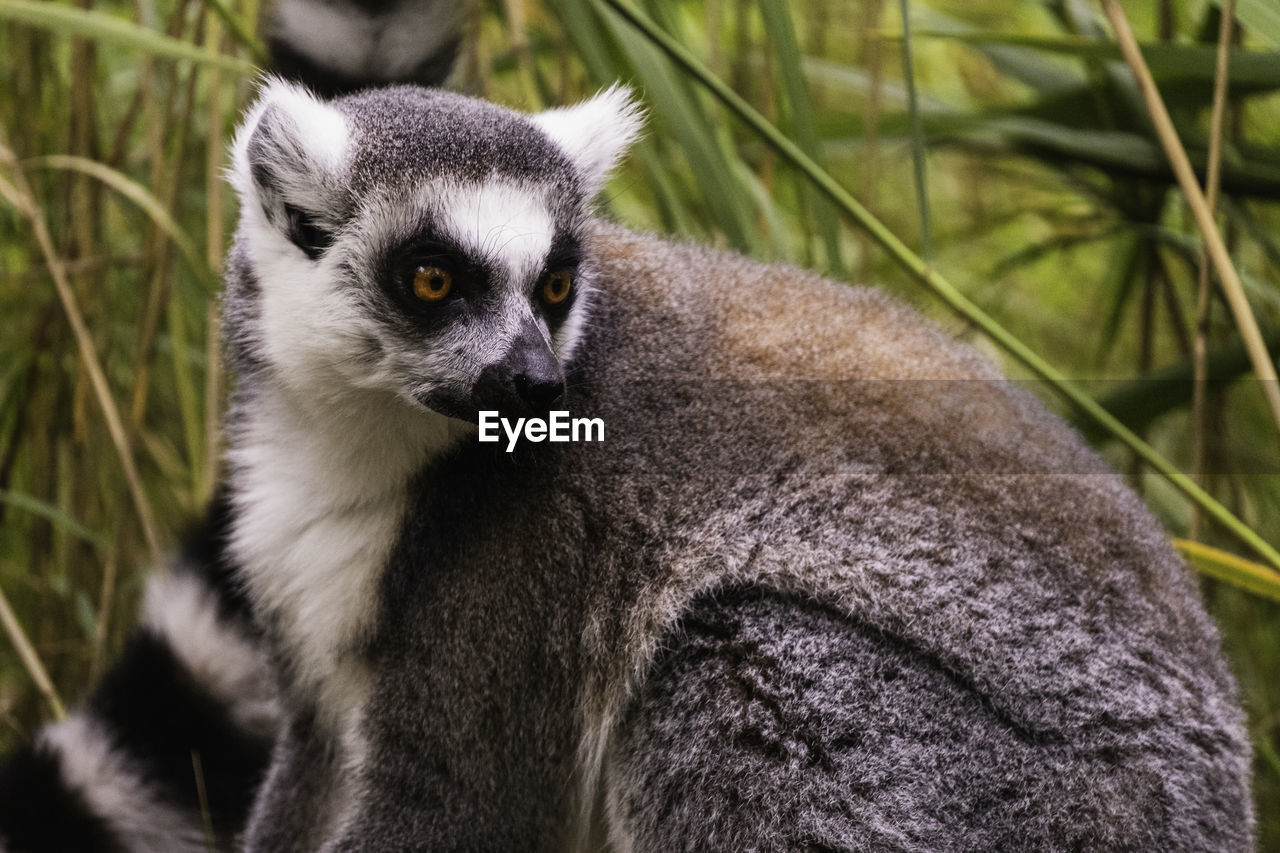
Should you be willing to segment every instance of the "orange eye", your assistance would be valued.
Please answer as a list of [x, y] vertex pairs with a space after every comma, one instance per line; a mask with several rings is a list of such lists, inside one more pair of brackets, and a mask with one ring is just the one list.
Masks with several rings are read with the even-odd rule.
[[542, 285], [541, 296], [544, 303], [554, 306], [563, 303], [570, 294], [572, 286], [572, 277], [568, 271], [557, 271], [549, 274]]
[[452, 274], [441, 268], [433, 266], [422, 266], [416, 270], [413, 282], [413, 293], [420, 299], [427, 302], [437, 302], [443, 299], [449, 294], [452, 284]]

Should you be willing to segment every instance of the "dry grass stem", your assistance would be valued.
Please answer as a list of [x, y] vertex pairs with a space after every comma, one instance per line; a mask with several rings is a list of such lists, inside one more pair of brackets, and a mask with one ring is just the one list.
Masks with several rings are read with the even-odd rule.
[[1280, 429], [1280, 382], [1224, 241], [1214, 219], [1213, 213], [1198, 183], [1194, 171], [1118, 0], [1102, 0], [1104, 10], [1111, 24], [1123, 55], [1137, 82], [1159, 139], [1203, 237], [1207, 251], [1218, 277], [1274, 420]]
[[[1192, 474], [1200, 484], [1204, 485], [1206, 461], [1206, 440], [1208, 428], [1207, 395], [1207, 348], [1211, 303], [1211, 281], [1206, 247], [1199, 258], [1193, 355], [1192, 447]], [[1230, 52], [1234, 24], [1235, 0], [1222, 0], [1221, 15], [1215, 71], [1215, 80], [1211, 118], [1206, 181], [1206, 201], [1211, 211], [1216, 214], [1221, 180], [1221, 158], [1226, 110]], [[1195, 506], [1190, 525], [1192, 539], [1202, 536], [1203, 515]]]
[[0, 622], [35, 685], [48, 704], [55, 719], [62, 720], [65, 716], [65, 708], [45, 668], [17, 618], [2, 588], [0, 588]]
[[34, 198], [24, 172], [9, 147], [7, 130], [0, 126], [0, 161], [11, 167], [12, 183], [5, 183], [0, 191], [12, 202], [20, 214], [30, 222], [37, 243], [54, 281], [56, 291], [74, 335], [82, 359], [120, 461], [153, 564], [160, 564], [162, 555], [153, 514], [146, 496], [127, 434], [91, 337], [69, 283], [62, 262], [55, 249], [41, 208]]

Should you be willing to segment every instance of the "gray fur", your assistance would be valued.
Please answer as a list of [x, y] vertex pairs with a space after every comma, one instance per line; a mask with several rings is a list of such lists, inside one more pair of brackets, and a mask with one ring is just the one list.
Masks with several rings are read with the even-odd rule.
[[[559, 351], [569, 378], [567, 409], [606, 422], [605, 444], [521, 444], [513, 455], [463, 434], [423, 448], [420, 464], [386, 474], [401, 511], [396, 544], [376, 572], [377, 603], [342, 649], [341, 665], [367, 673], [356, 741], [308, 720], [329, 701], [304, 678], [287, 682], [295, 736], [282, 741], [251, 831], [251, 850], [288, 850], [299, 814], [334, 822], [325, 850], [559, 849], [607, 840], [617, 849], [984, 849], [1245, 850], [1251, 842], [1247, 747], [1234, 687], [1188, 572], [1142, 504], [1069, 429], [982, 359], [877, 292], [829, 283], [802, 271], [648, 237], [589, 221], [574, 178], [513, 112], [479, 102], [401, 89], [337, 102], [355, 132], [345, 173], [352, 213], [327, 255], [290, 261], [299, 271], [336, 269], [354, 297], [346, 307], [399, 354], [435, 365], [440, 338], [414, 335], [372, 295], [379, 283], [366, 238], [375, 220], [413, 219], [419, 188], [456, 169], [465, 184], [498, 173], [563, 190], [550, 216], [581, 241], [593, 297], [578, 347]], [[256, 274], [251, 217], [229, 270], [228, 326], [244, 372], [233, 418], [248, 420], [282, 402], [288, 382], [266, 352], [259, 301], [274, 282]], [[323, 389], [325, 400], [428, 422], [441, 418], [403, 387], [432, 379], [423, 367], [374, 390]], [[238, 444], [232, 492], [253, 481], [253, 455]], [[272, 566], [241, 559], [251, 594]], [[279, 649], [299, 648], [293, 636], [267, 610]], [[240, 527], [255, 524], [250, 496], [239, 494]], [[361, 463], [359, 441], [333, 470]]]

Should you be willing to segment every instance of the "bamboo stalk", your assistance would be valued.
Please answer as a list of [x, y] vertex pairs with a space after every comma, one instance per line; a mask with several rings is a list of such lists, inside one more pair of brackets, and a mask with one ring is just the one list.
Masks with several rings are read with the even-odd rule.
[[919, 110], [915, 79], [910, 20], [909, 0], [898, 0], [903, 33], [902, 42], [902, 57], [904, 81], [907, 89], [912, 143], [912, 157], [916, 199], [921, 230], [921, 255], [927, 262], [933, 259], [933, 246], [931, 216], [927, 191], [926, 158], [922, 121]]
[[[223, 148], [224, 102], [221, 73], [213, 69], [208, 78], [208, 123], [206, 143], [206, 260], [214, 274], [220, 272], [223, 254]], [[222, 352], [219, 304], [216, 299], [210, 299], [206, 308], [206, 369], [204, 390], [205, 440], [203, 466], [196, 498], [202, 503], [210, 499], [216, 485], [221, 449]], [[219, 52], [222, 39], [221, 28], [212, 19], [207, 27], [207, 44], [210, 51]]]
[[38, 654], [25, 633], [2, 588], [0, 588], [0, 622], [38, 690], [48, 704], [55, 719], [60, 720], [65, 719], [65, 708]]
[[[249, 54], [253, 62], [264, 68], [269, 67], [270, 61], [267, 49], [252, 32], [250, 28], [230, 7], [224, 0], [203, 0], [204, 4], [215, 13], [217, 17], [229, 27], [233, 37]], [[221, 51], [211, 51], [211, 57], [217, 57], [221, 55]]]
[[56, 291], [74, 335], [81, 356], [119, 458], [153, 563], [160, 563], [162, 555], [152, 510], [145, 493], [128, 436], [93, 343], [60, 259], [55, 250], [41, 207], [35, 199], [22, 167], [9, 148], [7, 130], [0, 125], [0, 161], [11, 167], [12, 183], [0, 182], [0, 191], [29, 222], [54, 282]]
[[1251, 360], [1273, 418], [1280, 429], [1280, 379], [1266, 349], [1259, 329], [1210, 207], [1199, 185], [1192, 167], [1118, 0], [1102, 0], [1103, 9], [1111, 23], [1121, 51], [1137, 82], [1159, 139], [1204, 239], [1208, 253]]
[[917, 255], [886, 226], [847, 192], [840, 184], [699, 61], [691, 52], [624, 0], [592, 0], [601, 12], [611, 10], [635, 27], [746, 123], [767, 143], [799, 169], [851, 219], [864, 229], [901, 267], [1013, 357], [1050, 385], [1056, 392], [1131, 449], [1189, 499], [1202, 506], [1204, 510], [1275, 569], [1280, 572], [1280, 552], [1181, 471], [1030, 348], [962, 294], [954, 285]]
[[[1199, 259], [1195, 328], [1193, 344], [1192, 455], [1192, 475], [1201, 486], [1205, 484], [1207, 417], [1207, 349], [1211, 304], [1211, 282], [1206, 248]], [[1234, 24], [1235, 0], [1223, 0], [1220, 11], [1221, 15], [1211, 118], [1206, 181], [1206, 201], [1211, 211], [1216, 214], [1221, 176], [1221, 155], [1224, 130], [1229, 72], [1230, 49]], [[1202, 534], [1203, 519], [1199, 507], [1194, 507], [1189, 532], [1194, 540]]]

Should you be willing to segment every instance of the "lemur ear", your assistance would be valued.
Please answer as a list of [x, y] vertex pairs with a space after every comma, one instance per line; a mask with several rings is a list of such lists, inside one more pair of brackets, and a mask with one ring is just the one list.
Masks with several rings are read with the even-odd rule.
[[341, 179], [345, 171], [350, 132], [345, 116], [301, 87], [269, 77], [247, 119], [237, 133], [233, 147], [232, 180], [244, 209], [256, 204], [272, 225], [314, 260], [332, 243], [341, 207]]
[[576, 166], [585, 184], [588, 195], [593, 196], [601, 189], [609, 173], [639, 134], [643, 125], [644, 111], [634, 99], [631, 90], [624, 86], [616, 85], [577, 105], [549, 110], [532, 116], [534, 123], [555, 142]]

